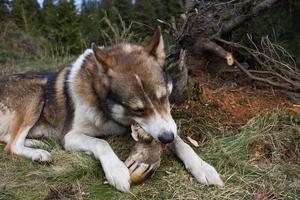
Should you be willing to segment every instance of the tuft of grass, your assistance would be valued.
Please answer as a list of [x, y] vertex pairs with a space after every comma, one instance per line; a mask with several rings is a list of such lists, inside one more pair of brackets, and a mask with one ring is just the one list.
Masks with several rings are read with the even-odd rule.
[[[269, 113], [257, 116], [250, 120], [246, 125], [242, 127], [239, 133], [224, 133], [210, 138], [210, 143], [203, 152], [208, 158], [212, 160], [212, 164], [218, 168], [225, 179], [226, 185], [224, 189], [218, 192], [217, 198], [211, 199], [255, 199], [259, 197], [264, 197], [264, 195], [271, 195], [266, 199], [298, 199], [300, 196], [300, 185], [296, 186], [299, 181], [299, 175], [300, 170], [298, 161], [299, 157], [299, 139], [300, 135], [299, 124], [299, 117], [290, 116], [277, 110]], [[260, 155], [255, 154], [255, 144], [259, 144], [266, 148], [265, 144], [271, 145], [265, 149], [258, 148], [257, 151], [261, 151]], [[287, 151], [294, 153], [294, 159], [286, 155]]]
[[104, 41], [105, 46], [116, 45], [114, 44], [125, 43], [139, 43], [139, 44], [144, 42], [145, 41], [141, 39], [140, 35], [133, 31], [134, 28], [139, 27], [145, 27], [149, 29], [153, 28], [149, 27], [145, 24], [144, 24], [134, 21], [130, 22], [127, 26], [123, 19], [119, 14], [117, 22], [113, 23], [106, 13], [105, 14], [105, 15], [101, 21], [99, 22], [102, 24], [102, 28], [100, 31], [102, 38]]

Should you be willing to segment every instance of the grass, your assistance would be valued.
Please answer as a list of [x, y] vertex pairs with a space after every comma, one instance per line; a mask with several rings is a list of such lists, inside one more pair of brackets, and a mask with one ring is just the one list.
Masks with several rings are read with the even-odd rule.
[[[110, 199], [247, 199], [300, 199], [300, 118], [286, 114], [278, 110], [256, 116], [243, 126], [237, 129], [223, 131], [207, 123], [202, 118], [187, 118], [189, 111], [176, 112], [174, 116], [180, 128], [180, 133], [184, 139], [187, 134], [198, 140], [203, 141], [198, 148], [193, 148], [205, 160], [212, 164], [222, 175], [225, 184], [224, 188], [209, 187], [198, 184], [193, 178], [191, 182], [190, 176], [184, 169], [183, 165], [169, 152], [164, 152], [161, 167], [155, 172], [154, 176], [141, 185], [132, 187], [131, 194], [122, 194], [105, 183], [104, 175], [99, 162], [90, 156], [80, 153], [65, 152], [55, 140], [45, 141], [54, 161], [49, 165], [42, 165], [28, 160], [24, 158], [8, 155], [2, 151], [5, 145], [0, 142], [0, 200], [9, 199]], [[35, 69], [39, 71], [53, 70], [70, 62], [72, 58], [65, 59], [46, 59], [38, 62], [30, 61], [15, 63], [13, 68], [2, 66], [2, 74]], [[107, 139], [121, 159], [125, 159], [134, 143], [129, 136], [120, 136]]]

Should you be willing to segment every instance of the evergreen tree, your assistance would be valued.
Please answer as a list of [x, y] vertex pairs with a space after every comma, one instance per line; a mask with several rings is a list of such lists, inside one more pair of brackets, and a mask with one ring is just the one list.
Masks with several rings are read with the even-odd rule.
[[46, 26], [43, 30], [50, 30], [45, 34], [49, 36], [47, 37], [60, 54], [71, 53], [71, 54], [76, 53], [76, 54], [80, 52], [82, 48], [83, 44], [82, 36], [79, 21], [79, 16], [78, 16], [74, 0], [60, 0], [55, 7], [51, 1], [47, 1], [47, 6], [45, 5], [44, 11], [45, 15], [47, 12], [46, 21], [47, 21]]
[[93, 42], [97, 43], [98, 44], [102, 43], [100, 31], [102, 27], [100, 22], [104, 15], [104, 13], [100, 11], [100, 4], [98, 1], [90, 0], [84, 0], [83, 2], [82, 0], [80, 19], [82, 31], [86, 46], [88, 46]]
[[44, 0], [43, 4], [42, 17], [43, 24], [42, 27], [43, 31], [43, 35], [47, 38], [53, 41], [57, 38], [55, 38], [56, 33], [55, 33], [58, 27], [57, 25], [57, 21], [58, 19], [56, 7], [53, 2], [53, 0]]
[[35, 34], [39, 32], [39, 28], [41, 24], [41, 20], [40, 22], [41, 17], [40, 8], [38, 2], [35, 0], [13, 0], [12, 3], [11, 17], [17, 26], [26, 32]]
[[157, 26], [157, 22], [156, 20], [158, 17], [154, 4], [147, 0], [136, 0], [134, 7], [134, 11], [133, 16], [134, 16], [134, 20], [143, 24], [145, 25], [135, 29], [135, 31], [139, 32], [143, 37], [147, 36], [153, 32], [154, 31], [150, 29], [146, 26], [154, 28]]
[[118, 10], [122, 18], [125, 22], [128, 25], [132, 20], [132, 14], [133, 8], [132, 1], [130, 0], [115, 0], [115, 6]]
[[77, 12], [74, 0], [60, 0], [57, 7], [57, 14], [58, 18], [59, 30], [58, 41], [60, 41], [60, 43], [66, 47], [70, 48], [70, 53], [79, 52], [82, 48], [82, 38], [80, 26], [79, 21], [79, 17], [77, 14]]

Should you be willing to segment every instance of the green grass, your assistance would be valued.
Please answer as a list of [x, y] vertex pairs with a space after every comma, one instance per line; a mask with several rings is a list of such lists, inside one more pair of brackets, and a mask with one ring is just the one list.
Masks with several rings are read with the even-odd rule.
[[[206, 161], [215, 166], [222, 176], [225, 183], [225, 188], [208, 187], [197, 183], [194, 178], [190, 183], [189, 175], [184, 169], [183, 165], [169, 152], [164, 152], [161, 166], [150, 179], [141, 185], [132, 187], [131, 194], [124, 194], [117, 191], [105, 183], [104, 175], [99, 162], [90, 156], [80, 153], [65, 152], [55, 140], [45, 141], [47, 148], [52, 154], [53, 162], [49, 165], [42, 165], [23, 158], [5, 154], [3, 150], [5, 145], [0, 142], [0, 199], [40, 199], [58, 197], [62, 199], [197, 199], [300, 199], [300, 118], [288, 115], [278, 110], [272, 112], [257, 116], [238, 129], [222, 131], [206, 123], [202, 115], [198, 118], [187, 118], [188, 114], [183, 111], [174, 113], [183, 139], [187, 134], [202, 141], [200, 147], [194, 149]], [[2, 73], [24, 71], [34, 69], [41, 71], [53, 70], [70, 62], [73, 58], [53, 60], [47, 59], [38, 62], [32, 61], [17, 63], [14, 68], [1, 67], [6, 70]], [[122, 160], [126, 159], [134, 143], [129, 136], [109, 137], [109, 142]], [[258, 156], [255, 152], [259, 152]]]
[[8, 74], [24, 72], [31, 71], [47, 72], [48, 71], [55, 71], [71, 64], [75, 59], [76, 58], [68, 56], [64, 57], [50, 57], [46, 56], [38, 60], [28, 59], [22, 59], [15, 61], [11, 61], [7, 63], [3, 64], [0, 64], [0, 75], [4, 75]]

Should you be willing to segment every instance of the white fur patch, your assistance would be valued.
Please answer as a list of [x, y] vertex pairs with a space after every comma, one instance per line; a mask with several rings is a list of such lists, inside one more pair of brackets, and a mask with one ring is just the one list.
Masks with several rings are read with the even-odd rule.
[[124, 117], [124, 110], [123, 106], [116, 104], [112, 107], [112, 113], [111, 113], [113, 117], [114, 118], [119, 119]]
[[[113, 121], [109, 120], [109, 121], [97, 111], [96, 112], [96, 108], [90, 107], [82, 103], [78, 103], [76, 107], [74, 121], [73, 125], [73, 129], [77, 129], [80, 130], [86, 134], [92, 136], [114, 135], [117, 135], [122, 134], [126, 132], [125, 128], [120, 126]], [[121, 116], [122, 115], [118, 114], [115, 115]], [[114, 109], [118, 109], [120, 108], [116, 108]]]
[[172, 92], [173, 88], [173, 84], [171, 80], [167, 82], [167, 90], [169, 96]]
[[[90, 122], [95, 126], [100, 128], [103, 123], [103, 118], [96, 109], [87, 105], [83, 102], [81, 102], [80, 98], [77, 97], [76, 99], [75, 114], [74, 122], [77, 122], [73, 125], [76, 127], [80, 127], [81, 126], [80, 122], [88, 121]], [[76, 123], [79, 122], [78, 124]]]
[[93, 50], [91, 49], [86, 49], [84, 53], [80, 55], [77, 59], [72, 65], [71, 71], [69, 77], [68, 81], [70, 82], [74, 82], [72, 81], [75, 80], [76, 77], [81, 68], [83, 63], [87, 56], [90, 56], [88, 55], [93, 54]]
[[31, 139], [26, 139], [24, 145], [27, 147], [45, 147], [46, 145], [45, 143], [39, 140]]
[[122, 47], [123, 51], [126, 53], [131, 53], [133, 50], [132, 46], [129, 44], [124, 44]]
[[24, 143], [27, 136], [31, 128], [32, 127], [26, 127], [22, 132], [16, 139], [14, 145], [16, 148], [23, 146], [24, 146]]
[[168, 95], [167, 94], [167, 92], [165, 87], [161, 86], [159, 86], [156, 90], [156, 95], [159, 100], [161, 97]]

